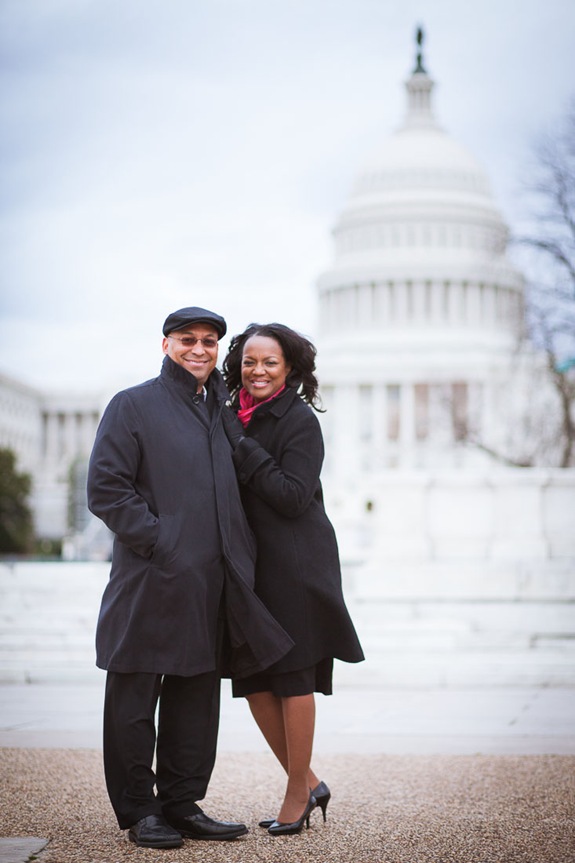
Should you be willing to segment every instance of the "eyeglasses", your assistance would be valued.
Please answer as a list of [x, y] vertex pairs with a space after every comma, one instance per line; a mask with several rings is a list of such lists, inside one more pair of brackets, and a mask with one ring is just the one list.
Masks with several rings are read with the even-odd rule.
[[193, 336], [176, 337], [168, 334], [168, 338], [179, 341], [184, 348], [193, 348], [199, 341], [205, 349], [212, 350], [216, 348], [218, 344], [218, 341], [215, 337], [197, 338]]

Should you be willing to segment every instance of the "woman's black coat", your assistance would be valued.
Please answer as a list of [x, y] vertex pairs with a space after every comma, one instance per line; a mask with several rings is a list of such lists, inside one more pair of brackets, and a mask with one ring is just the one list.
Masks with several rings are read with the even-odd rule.
[[213, 371], [208, 383], [209, 410], [196, 396], [196, 378], [166, 356], [159, 377], [116, 394], [106, 409], [99, 426], [89, 466], [88, 497], [90, 510], [104, 521], [115, 535], [110, 579], [103, 596], [96, 636], [97, 666], [113, 671], [154, 673], [191, 676], [215, 669], [219, 618], [224, 608], [233, 649], [232, 670], [239, 678], [266, 667], [286, 653], [293, 644], [253, 592], [255, 541], [244, 516], [229, 445], [220, 418], [228, 393], [219, 372]]
[[244, 507], [257, 541], [256, 593], [295, 642], [294, 648], [269, 671], [278, 672], [294, 671], [313, 665], [322, 659], [331, 657], [350, 662], [360, 662], [364, 656], [343, 598], [339, 557], [335, 533], [325, 512], [319, 476], [324, 456], [323, 438], [317, 417], [292, 388], [288, 388], [277, 398], [258, 407], [247, 427], [246, 436], [235, 449], [234, 456]]

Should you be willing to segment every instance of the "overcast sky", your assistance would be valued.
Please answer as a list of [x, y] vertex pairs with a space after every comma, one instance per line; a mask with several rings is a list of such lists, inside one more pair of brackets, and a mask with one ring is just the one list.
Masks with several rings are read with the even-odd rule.
[[156, 375], [161, 361], [161, 324], [168, 313], [184, 305], [202, 305], [224, 314], [233, 333], [252, 321], [280, 320], [314, 337], [316, 330], [316, 279], [332, 260], [331, 230], [365, 156], [401, 123], [405, 107], [404, 83], [415, 63], [414, 31], [420, 23], [425, 29], [424, 63], [436, 83], [435, 108], [441, 124], [485, 165], [496, 199], [512, 229], [522, 215], [521, 184], [527, 175], [534, 139], [557, 122], [575, 93], [575, 4], [570, 0], [401, 0], [107, 0], [0, 0], [1, 110], [1, 269], [0, 372], [48, 389], [112, 389]]

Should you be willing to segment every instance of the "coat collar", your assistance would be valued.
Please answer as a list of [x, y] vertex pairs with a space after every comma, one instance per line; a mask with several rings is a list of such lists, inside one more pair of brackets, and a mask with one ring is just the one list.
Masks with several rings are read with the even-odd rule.
[[[160, 378], [166, 382], [175, 384], [185, 392], [194, 395], [197, 390], [197, 380], [194, 375], [173, 361], [167, 354], [164, 358], [160, 374]], [[218, 402], [225, 401], [229, 398], [229, 394], [224, 382], [221, 374], [218, 369], [216, 369], [210, 374], [206, 387], [213, 395]]]
[[252, 419], [259, 415], [270, 413], [279, 418], [285, 415], [296, 398], [298, 398], [297, 390], [288, 386], [278, 397], [265, 404], [263, 404], [259, 407], [255, 411]]

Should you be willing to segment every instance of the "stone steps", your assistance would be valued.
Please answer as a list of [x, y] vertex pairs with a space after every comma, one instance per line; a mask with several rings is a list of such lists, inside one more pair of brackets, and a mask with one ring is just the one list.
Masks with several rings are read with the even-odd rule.
[[[341, 685], [379, 688], [393, 686], [570, 686], [575, 685], [575, 608], [570, 577], [555, 578], [553, 589], [546, 583], [542, 598], [534, 599], [531, 589], [523, 599], [515, 588], [512, 597], [499, 581], [499, 595], [490, 596], [484, 585], [476, 599], [469, 595], [455, 597], [447, 591], [444, 599], [438, 593], [438, 573], [424, 573], [427, 586], [433, 582], [436, 595], [417, 598], [415, 575], [403, 582], [398, 572], [387, 595], [380, 580], [373, 596], [358, 595], [352, 583], [347, 588], [347, 602], [367, 657], [366, 662], [354, 666], [336, 662], [336, 679]], [[101, 596], [108, 577], [109, 563], [22, 563], [0, 566], [0, 682], [87, 682], [101, 680], [102, 672], [95, 668], [94, 634]]]

